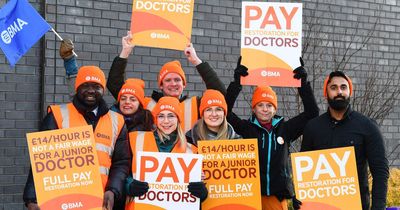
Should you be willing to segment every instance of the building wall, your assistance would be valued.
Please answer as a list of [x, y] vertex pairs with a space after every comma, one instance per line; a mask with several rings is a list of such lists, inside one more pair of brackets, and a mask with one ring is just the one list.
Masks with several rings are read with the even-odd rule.
[[[309, 43], [309, 48], [305, 49], [303, 57], [312, 82], [317, 99], [320, 103], [321, 113], [326, 110], [326, 103], [323, 99], [321, 90], [323, 75], [334, 68], [338, 58], [345, 53], [346, 46], [351, 42], [350, 51], [353, 52], [362, 46], [342, 69], [351, 76], [360, 94], [369, 89], [362, 86], [371, 72], [380, 71], [388, 73], [395, 72], [400, 60], [400, 3], [395, 0], [336, 0], [307, 0], [303, 2], [303, 28], [304, 34], [303, 43]], [[10, 68], [2, 52], [0, 56], [0, 209], [23, 209], [22, 194], [29, 167], [29, 156], [24, 133], [37, 131], [46, 106], [53, 103], [67, 102], [69, 98], [63, 63], [58, 53], [59, 41], [53, 33], [48, 32], [17, 64], [14, 68]], [[112, 61], [121, 49], [121, 37], [125, 35], [130, 25], [131, 8], [132, 0], [29, 0], [62, 37], [73, 39], [78, 57], [78, 65], [98, 65], [108, 74]], [[240, 31], [241, 1], [231, 0], [196, 0], [193, 24], [192, 41], [201, 59], [210, 63], [227, 86], [233, 78], [233, 70], [240, 52]], [[200, 96], [205, 87], [195, 69], [186, 59], [183, 53], [178, 51], [143, 47], [135, 47], [134, 52], [129, 59], [127, 70], [127, 77], [140, 77], [146, 81], [146, 92], [148, 96], [153, 89], [157, 89], [157, 74], [162, 64], [173, 59], [180, 60], [187, 75], [188, 83], [185, 93]], [[394, 108], [382, 122], [381, 129], [385, 138], [388, 152], [394, 150], [396, 145], [400, 145], [400, 109], [396, 98]], [[279, 96], [280, 109], [278, 114], [290, 117], [299, 112], [299, 100], [296, 89], [288, 88], [276, 88]], [[234, 111], [245, 118], [249, 115], [248, 102], [251, 98], [251, 88], [245, 87], [243, 93], [239, 98]], [[399, 159], [400, 147], [388, 156], [390, 160]], [[392, 76], [378, 75], [386, 81], [399, 75]], [[111, 104], [114, 99], [107, 93], [106, 100]], [[391, 165], [400, 166], [400, 161], [396, 160]], [[367, 37], [371, 37], [367, 43], [361, 43]], [[0, 6], [8, 1], [0, 0]], [[394, 85], [386, 88], [392, 89]]]

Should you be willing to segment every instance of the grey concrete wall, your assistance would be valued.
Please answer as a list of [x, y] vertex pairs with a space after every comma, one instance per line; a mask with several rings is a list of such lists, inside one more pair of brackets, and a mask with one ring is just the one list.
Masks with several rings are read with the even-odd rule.
[[[396, 0], [336, 0], [307, 0], [303, 2], [304, 25], [304, 38], [312, 47], [304, 51], [304, 57], [322, 112], [326, 110], [326, 103], [323, 99], [321, 90], [323, 75], [335, 68], [338, 58], [345, 53], [346, 46], [351, 43], [350, 52], [356, 51], [358, 46], [363, 46], [361, 50], [356, 52], [346, 65], [339, 68], [349, 73], [359, 94], [368, 89], [363, 86], [370, 72], [380, 71], [388, 73], [395, 72], [400, 60], [400, 2]], [[44, 37], [44, 48], [38, 42], [17, 64], [14, 68], [10, 68], [2, 52], [0, 56], [0, 209], [23, 209], [22, 193], [29, 167], [29, 160], [25, 137], [25, 133], [38, 130], [41, 114], [41, 108], [53, 103], [67, 102], [69, 98], [63, 63], [58, 54], [59, 42], [53, 33], [49, 32]], [[75, 43], [79, 65], [98, 65], [108, 74], [112, 61], [121, 49], [121, 37], [125, 35], [130, 24], [131, 0], [45, 0], [45, 8], [41, 11], [40, 4], [43, 0], [29, 0], [43, 14], [46, 19], [63, 37], [72, 39]], [[240, 53], [240, 31], [241, 1], [231, 0], [196, 0], [193, 24], [192, 41], [201, 59], [210, 62], [227, 86], [232, 79], [234, 66]], [[205, 88], [195, 70], [185, 59], [183, 52], [135, 46], [134, 53], [130, 56], [127, 71], [127, 77], [140, 77], [146, 80], [146, 93], [150, 94], [152, 89], [157, 89], [156, 76], [162, 64], [173, 59], [181, 60], [188, 79], [188, 84], [185, 92], [191, 95], [200, 95]], [[382, 122], [381, 128], [384, 135], [388, 151], [392, 151], [396, 145], [400, 144], [400, 109], [396, 98], [394, 108]], [[279, 96], [280, 109], [278, 114], [290, 117], [298, 113], [298, 97], [294, 88], [276, 88]], [[250, 112], [248, 106], [251, 88], [246, 87], [239, 98], [234, 111], [246, 118]], [[393, 165], [400, 166], [399, 156], [400, 147], [388, 159], [394, 160]], [[381, 74], [376, 77], [388, 81], [388, 76]], [[41, 51], [44, 55], [44, 65], [41, 69]], [[112, 97], [108, 94], [106, 98], [111, 105]], [[371, 37], [366, 44], [361, 41], [367, 37]], [[0, 5], [4, 5], [7, 0], [0, 0]], [[394, 85], [385, 88], [390, 91]], [[319, 28], [312, 28], [313, 23]], [[373, 29], [372, 35], [367, 34]]]

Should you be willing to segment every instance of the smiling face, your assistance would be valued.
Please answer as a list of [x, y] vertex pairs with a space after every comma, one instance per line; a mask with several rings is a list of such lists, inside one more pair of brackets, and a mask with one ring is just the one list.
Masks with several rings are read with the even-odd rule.
[[104, 93], [104, 89], [103, 88], [100, 84], [92, 82], [85, 82], [78, 87], [77, 92], [77, 96], [80, 101], [85, 105], [91, 108], [97, 106], [99, 102], [102, 98]]
[[179, 98], [182, 93], [185, 86], [182, 79], [179, 74], [175, 73], [168, 73], [163, 79], [161, 83], [160, 89], [162, 90], [165, 96], [169, 96]]
[[161, 111], [157, 116], [156, 115], [157, 121], [156, 125], [159, 130], [165, 134], [168, 135], [175, 131], [177, 128], [178, 123], [178, 119], [176, 114], [168, 110], [163, 110], [165, 111]]
[[261, 123], [269, 123], [275, 114], [276, 112], [276, 110], [272, 103], [262, 101], [258, 103], [254, 106], [253, 111], [256, 116], [257, 120]]
[[203, 113], [203, 117], [204, 121], [208, 128], [209, 129], [214, 132], [218, 132], [225, 118], [224, 109], [218, 106], [213, 106], [206, 108]]
[[119, 104], [119, 108], [122, 114], [124, 115], [128, 115], [133, 114], [137, 111], [140, 104], [139, 100], [133, 95], [129, 94], [123, 94], [120, 98]]

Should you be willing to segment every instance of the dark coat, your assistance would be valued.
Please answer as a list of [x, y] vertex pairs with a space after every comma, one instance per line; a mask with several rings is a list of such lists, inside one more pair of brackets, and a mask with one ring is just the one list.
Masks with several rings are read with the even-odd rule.
[[310, 121], [305, 127], [301, 149], [303, 151], [317, 150], [335, 148], [339, 147], [354, 146], [356, 159], [359, 183], [363, 210], [368, 210], [370, 205], [370, 199], [368, 183], [368, 165], [373, 179], [372, 200], [372, 210], [384, 210], [386, 202], [387, 184], [389, 173], [388, 161], [385, 154], [385, 148], [383, 139], [380, 131], [375, 122], [361, 114], [353, 110], [349, 107], [342, 120], [337, 121], [331, 117], [329, 111]]
[[[118, 94], [125, 81], [125, 71], [127, 64], [127, 59], [117, 56], [114, 60], [111, 67], [108, 77], [107, 82], [107, 87], [110, 92], [116, 100], [118, 98]], [[196, 69], [200, 75], [205, 84], [207, 89], [213, 89], [218, 90], [224, 94], [225, 94], [225, 86], [222, 82], [217, 75], [215, 71], [206, 61], [196, 66]], [[152, 99], [157, 102], [160, 98], [164, 96], [162, 92], [154, 90], [151, 96]], [[181, 102], [191, 97], [184, 95], [180, 97], [180, 102]], [[202, 98], [198, 97], [198, 101]], [[200, 103], [197, 103], [199, 107]]]
[[[294, 193], [293, 185], [290, 173], [288, 161], [290, 143], [302, 135], [306, 123], [313, 118], [318, 116], [319, 110], [313, 92], [309, 83], [298, 89], [301, 98], [304, 106], [304, 112], [286, 121], [282, 117], [275, 115], [272, 120], [272, 124], [273, 128], [269, 131], [260, 125], [258, 121], [254, 115], [248, 120], [241, 119], [234, 113], [231, 110], [236, 99], [242, 88], [238, 82], [233, 82], [228, 86], [226, 98], [228, 105], [228, 114], [227, 118], [229, 123], [233, 126], [236, 132], [244, 138], [258, 138], [259, 163], [260, 169], [261, 191], [262, 195], [275, 195], [280, 199], [293, 197]], [[277, 139], [283, 139], [283, 142]]]

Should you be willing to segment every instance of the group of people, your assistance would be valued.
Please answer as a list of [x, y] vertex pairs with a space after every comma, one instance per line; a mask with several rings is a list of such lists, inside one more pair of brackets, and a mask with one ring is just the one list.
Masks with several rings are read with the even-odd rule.
[[[384, 209], [386, 201], [388, 166], [382, 137], [378, 128], [372, 120], [351, 109], [349, 104], [353, 86], [348, 76], [339, 71], [333, 72], [326, 78], [323, 89], [329, 105], [327, 112], [318, 117], [319, 110], [302, 61], [300, 66], [294, 70], [294, 78], [301, 80], [301, 85], [298, 89], [304, 108], [303, 112], [287, 121], [276, 114], [278, 109], [278, 97], [270, 86], [259, 86], [254, 90], [251, 103], [252, 115], [249, 119], [240, 119], [232, 110], [241, 89], [240, 78], [248, 75], [248, 70], [239, 59], [231, 82], [227, 89], [211, 66], [200, 59], [191, 43], [183, 50], [190, 63], [194, 65], [207, 88], [201, 97], [184, 95], [183, 91], [188, 83], [183, 68], [178, 60], [165, 63], [161, 68], [157, 78], [160, 91], [154, 90], [150, 98], [144, 95], [145, 81], [137, 78], [125, 79], [127, 60], [134, 47], [131, 43], [130, 32], [122, 40], [122, 51], [113, 61], [107, 81], [102, 70], [95, 66], [77, 66], [72, 42], [66, 40], [62, 42], [60, 49], [68, 77], [74, 79], [74, 92], [71, 103], [49, 106], [48, 112], [40, 127], [40, 131], [87, 125], [92, 125], [95, 133], [106, 134], [112, 139], [102, 139], [102, 135], [95, 135], [96, 147], [99, 160], [104, 192], [103, 207], [107, 209], [134, 209], [135, 198], [144, 194], [150, 189], [147, 181], [135, 179], [136, 153], [140, 151], [175, 153], [197, 153], [197, 142], [207, 140], [256, 138], [258, 142], [262, 205], [262, 210], [288, 210], [287, 199], [292, 199], [294, 208], [299, 209], [302, 203], [295, 197], [288, 160], [290, 144], [303, 134], [302, 151], [349, 146], [355, 147], [363, 210], [369, 209], [370, 204], [368, 184], [367, 166], [369, 166], [373, 179], [372, 194], [372, 209]], [[31, 170], [25, 188], [23, 198], [28, 209], [38, 209], [33, 179]], [[207, 184], [203, 181], [189, 183], [188, 191], [202, 202], [208, 197]], [[109, 109], [103, 98], [106, 86], [116, 101]]]

